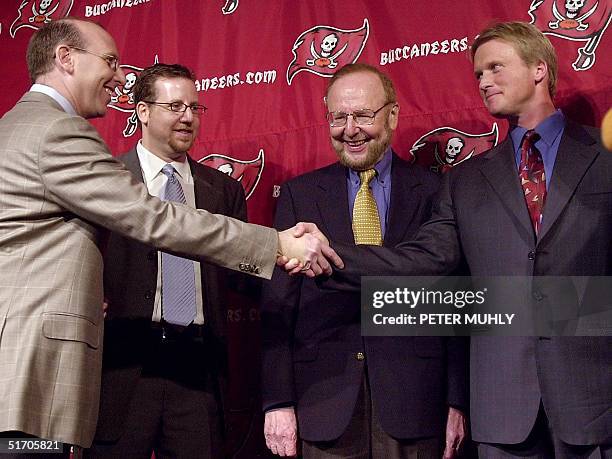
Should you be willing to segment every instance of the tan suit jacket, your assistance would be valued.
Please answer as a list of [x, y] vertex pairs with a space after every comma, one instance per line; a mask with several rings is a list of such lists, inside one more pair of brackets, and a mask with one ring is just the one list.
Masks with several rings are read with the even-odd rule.
[[199, 257], [214, 264], [268, 278], [273, 270], [278, 238], [274, 230], [183, 206], [164, 202], [149, 196], [146, 188], [118, 161], [113, 158], [97, 132], [85, 119], [65, 113], [53, 99], [41, 93], [29, 92], [0, 121], [0, 431], [17, 430], [41, 437], [89, 447], [94, 434], [98, 413], [103, 328], [102, 305], [103, 298], [102, 277], [103, 265], [101, 249], [105, 228], [161, 249], [192, 257]]

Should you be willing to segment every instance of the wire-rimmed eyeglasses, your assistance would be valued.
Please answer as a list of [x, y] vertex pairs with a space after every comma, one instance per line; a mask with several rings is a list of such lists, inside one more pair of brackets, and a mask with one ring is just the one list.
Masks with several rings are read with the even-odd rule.
[[352, 116], [356, 125], [373, 125], [377, 113], [390, 104], [395, 104], [394, 100], [384, 104], [383, 106], [376, 110], [367, 109], [357, 110], [351, 113], [347, 113], [339, 111], [331, 112], [327, 113], [326, 117], [331, 127], [342, 127], [346, 125], [348, 117]]
[[194, 115], [200, 115], [204, 113], [208, 108], [204, 106], [199, 104], [194, 104], [188, 105], [184, 103], [179, 101], [171, 102], [162, 102], [142, 100], [146, 103], [160, 106], [165, 109], [177, 113], [185, 113], [188, 107]]
[[69, 48], [73, 49], [93, 55], [102, 58], [115, 73], [119, 66], [119, 62], [118, 57], [108, 54], [100, 54], [90, 51], [86, 49], [74, 46], [70, 46]]

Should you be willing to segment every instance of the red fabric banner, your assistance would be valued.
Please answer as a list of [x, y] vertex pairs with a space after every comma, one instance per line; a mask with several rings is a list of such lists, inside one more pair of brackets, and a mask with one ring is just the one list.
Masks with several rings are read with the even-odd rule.
[[[69, 15], [99, 22], [113, 35], [121, 53], [120, 61], [128, 80], [116, 91], [105, 118], [93, 121], [115, 155], [126, 151], [139, 139], [131, 90], [141, 70], [155, 62], [182, 63], [196, 72], [200, 102], [210, 109], [202, 116], [200, 135], [190, 155], [240, 180], [247, 194], [250, 221], [270, 224], [279, 187], [287, 179], [335, 161], [322, 98], [329, 77], [346, 62], [369, 62], [388, 74], [395, 82], [401, 110], [393, 146], [398, 154], [441, 172], [488, 149], [506, 136], [508, 123], [491, 118], [480, 99], [467, 48], [479, 30], [496, 20], [521, 20], [531, 22], [549, 36], [559, 55], [559, 82], [556, 103], [570, 119], [597, 126], [612, 103], [612, 42], [610, 24], [612, 0], [538, 0], [518, 2], [487, 0], [442, 1], [425, 3], [355, 0], [348, 2], [277, 0], [260, 1], [248, 0], [4, 0], [0, 9], [0, 44], [3, 96], [0, 102], [0, 115], [9, 109], [30, 86], [25, 61], [25, 49], [34, 29], [44, 23]], [[250, 413], [257, 411], [257, 368], [258, 312], [256, 304], [236, 300], [228, 317], [233, 358], [232, 408], [245, 415], [233, 441], [246, 435]], [[261, 448], [261, 425], [253, 428], [254, 443], [246, 447], [243, 457], [254, 457], [253, 449]]]

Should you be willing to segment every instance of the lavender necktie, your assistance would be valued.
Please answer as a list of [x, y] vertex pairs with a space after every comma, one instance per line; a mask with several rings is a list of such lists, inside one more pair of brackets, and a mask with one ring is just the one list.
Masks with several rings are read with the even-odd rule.
[[[162, 276], [162, 305], [163, 317], [166, 322], [177, 325], [188, 326], [196, 317], [196, 302], [195, 275], [193, 261], [170, 254], [161, 252]], [[165, 201], [171, 201], [185, 204], [186, 202], [183, 190], [175, 175], [175, 171], [172, 165], [166, 164], [161, 171], [168, 179], [166, 184], [161, 193], [161, 199]]]

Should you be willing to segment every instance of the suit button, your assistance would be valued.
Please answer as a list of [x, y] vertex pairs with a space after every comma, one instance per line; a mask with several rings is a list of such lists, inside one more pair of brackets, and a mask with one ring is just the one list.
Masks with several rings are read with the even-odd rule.
[[144, 298], [147, 300], [149, 300], [153, 298], [153, 292], [151, 290], [147, 290], [144, 295]]
[[534, 260], [536, 257], [536, 252], [534, 251], [530, 251], [528, 254], [528, 259], [530, 260]]
[[245, 263], [240, 263], [239, 265], [239, 269], [242, 271], [245, 271], [246, 270], [246, 266]]
[[157, 252], [154, 250], [150, 250], [147, 254], [147, 259], [151, 261], [157, 261]]
[[365, 360], [365, 356], [363, 352], [357, 352], [356, 354], [356, 358], [358, 361], [362, 361]]
[[259, 267], [255, 267], [254, 272], [256, 274], [260, 274], [260, 269]]
[[538, 301], [541, 301], [544, 297], [542, 293], [538, 291], [534, 291], [532, 294], [533, 298]]

